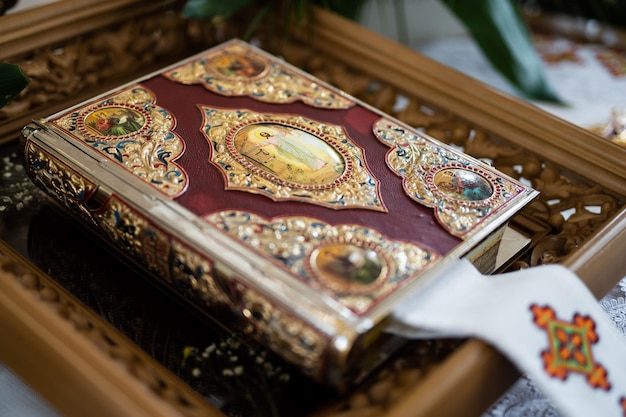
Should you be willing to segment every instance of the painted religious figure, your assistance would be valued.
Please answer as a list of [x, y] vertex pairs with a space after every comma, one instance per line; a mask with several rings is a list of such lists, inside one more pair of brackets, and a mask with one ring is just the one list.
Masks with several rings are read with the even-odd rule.
[[124, 107], [112, 106], [99, 109], [86, 117], [85, 124], [86, 128], [92, 132], [95, 136], [116, 137], [125, 136], [139, 131], [143, 126], [145, 122], [144, 116], [140, 113], [132, 109]]
[[321, 247], [316, 250], [312, 258], [313, 267], [322, 278], [326, 281], [341, 285], [345, 291], [355, 285], [360, 286], [367, 286], [377, 281], [383, 272], [383, 264], [375, 251], [364, 247], [346, 243], [337, 243]]
[[259, 169], [283, 181], [304, 185], [323, 185], [331, 183], [340, 178], [345, 169], [345, 163], [342, 156], [329, 144], [308, 132], [292, 127], [275, 123], [262, 123], [245, 126], [236, 133], [234, 140], [234, 145], [238, 152]]
[[438, 172], [434, 176], [434, 183], [440, 191], [448, 196], [458, 200], [469, 201], [479, 201], [488, 199], [492, 196], [493, 192], [490, 182], [472, 170], [456, 169], [444, 169]]
[[243, 77], [250, 78], [255, 77], [263, 73], [266, 68], [265, 64], [259, 60], [254, 58], [239, 54], [225, 54], [207, 62], [207, 65], [213, 68], [221, 75], [225, 77]]

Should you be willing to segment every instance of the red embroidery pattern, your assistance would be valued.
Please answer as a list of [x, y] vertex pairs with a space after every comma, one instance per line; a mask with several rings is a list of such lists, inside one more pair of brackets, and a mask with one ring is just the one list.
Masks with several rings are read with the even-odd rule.
[[534, 45], [542, 60], [548, 64], [554, 64], [569, 63], [579, 65], [583, 65], [583, 60], [579, 53], [580, 48], [576, 43], [558, 37], [541, 35], [534, 35], [533, 38]]
[[602, 49], [596, 52], [596, 57], [601, 63], [613, 76], [617, 78], [626, 76], [626, 54], [625, 54], [613, 49]]
[[541, 307], [534, 304], [530, 308], [534, 316], [534, 323], [548, 333], [549, 348], [542, 352], [545, 370], [550, 376], [565, 380], [571, 372], [583, 374], [591, 387], [610, 391], [611, 385], [607, 378], [607, 370], [594, 360], [590, 346], [600, 340], [595, 331], [595, 322], [588, 316], [574, 315], [572, 322], [568, 322], [557, 319], [554, 310], [547, 306]]
[[620, 401], [620, 406], [623, 412], [623, 416], [626, 417], [626, 397], [624, 396], [622, 396], [619, 401]]

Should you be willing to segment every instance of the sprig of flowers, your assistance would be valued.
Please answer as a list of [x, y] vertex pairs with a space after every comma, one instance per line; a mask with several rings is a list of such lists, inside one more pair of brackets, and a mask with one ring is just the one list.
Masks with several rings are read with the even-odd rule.
[[281, 391], [281, 386], [291, 380], [291, 374], [283, 366], [274, 361], [269, 352], [264, 349], [248, 345], [237, 335], [230, 335], [219, 341], [211, 344], [202, 349], [194, 346], [184, 347], [182, 367], [190, 370], [193, 378], [204, 378], [220, 386], [245, 401], [255, 415], [264, 416], [279, 416], [279, 399]]

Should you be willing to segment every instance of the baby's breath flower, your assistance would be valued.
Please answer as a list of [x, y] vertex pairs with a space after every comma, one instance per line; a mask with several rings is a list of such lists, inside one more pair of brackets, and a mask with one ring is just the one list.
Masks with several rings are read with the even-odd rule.
[[[191, 347], [185, 348], [182, 355], [187, 361], [192, 376], [198, 378], [213, 378], [227, 385], [244, 383], [246, 395], [259, 396], [257, 395], [267, 396], [266, 401], [275, 401], [274, 395], [279, 395], [280, 391], [279, 385], [291, 380], [291, 377], [280, 365], [273, 363], [273, 357], [265, 349], [250, 347], [233, 336], [211, 344], [202, 349]], [[259, 389], [248, 389], [247, 378], [261, 382]]]

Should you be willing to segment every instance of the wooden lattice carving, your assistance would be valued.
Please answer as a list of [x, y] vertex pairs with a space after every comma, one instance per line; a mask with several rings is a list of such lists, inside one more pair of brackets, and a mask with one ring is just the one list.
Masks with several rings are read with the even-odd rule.
[[20, 56], [10, 57], [7, 61], [20, 65], [31, 81], [25, 90], [15, 99], [0, 110], [0, 143], [8, 130], [8, 139], [14, 139], [19, 128], [29, 122], [32, 118], [48, 116], [53, 109], [67, 107], [85, 98], [166, 65], [234, 36], [226, 26], [202, 21], [187, 21], [174, 11], [149, 14], [121, 22], [115, 25], [32, 50]]
[[[425, 99], [405, 94], [400, 88], [379, 82], [377, 79], [326, 56], [322, 53], [314, 53], [292, 45], [282, 45], [280, 52], [286, 59], [343, 90], [442, 141], [462, 148], [464, 152], [490, 163], [503, 172], [517, 179], [530, 184], [542, 194], [519, 215], [530, 219], [543, 231], [529, 252], [509, 268], [514, 269], [525, 268], [541, 264], [558, 262], [574, 251], [623, 205], [623, 201], [605, 192], [597, 185], [588, 182], [543, 158], [475, 126], [469, 121], [463, 120], [445, 110], [434, 107]], [[425, 347], [417, 345], [361, 389], [343, 401], [332, 411], [324, 411], [323, 416], [379, 415], [385, 412], [415, 384], [436, 361], [431, 355], [426, 363], [419, 362]]]

